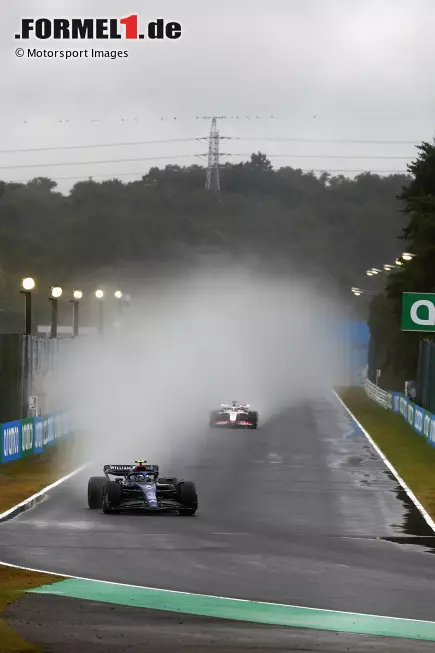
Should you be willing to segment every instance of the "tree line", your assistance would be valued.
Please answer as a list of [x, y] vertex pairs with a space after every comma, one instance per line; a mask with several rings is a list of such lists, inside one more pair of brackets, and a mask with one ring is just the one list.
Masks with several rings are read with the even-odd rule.
[[[221, 252], [236, 260], [250, 255], [271, 266], [278, 262], [299, 272], [329, 279], [347, 296], [363, 270], [380, 261], [387, 261], [397, 254], [397, 237], [406, 225], [406, 216], [401, 211], [398, 195], [414, 183], [416, 170], [410, 169], [410, 175], [400, 174], [381, 176], [367, 172], [353, 178], [325, 173], [320, 176], [289, 167], [273, 168], [265, 153], [257, 152], [243, 163], [222, 165], [220, 172], [221, 198], [205, 189], [205, 168], [198, 165], [184, 167], [169, 165], [164, 168], [153, 167], [139, 180], [125, 183], [116, 178], [105, 181], [86, 180], [76, 183], [67, 195], [60, 193], [55, 181], [41, 176], [23, 184], [0, 181], [0, 287], [4, 330], [7, 311], [20, 311], [17, 282], [24, 274], [36, 277], [45, 285], [58, 284], [70, 287], [103, 282], [107, 275], [114, 277], [133, 265], [136, 271], [190, 258], [193, 252]], [[412, 225], [409, 237], [425, 239], [420, 227]]]
[[[404, 380], [416, 380], [418, 371], [419, 345], [421, 334], [401, 331], [401, 309], [403, 292], [435, 293], [435, 142], [423, 142], [418, 148], [418, 157], [408, 165], [409, 179], [398, 196], [405, 221], [400, 236], [404, 250], [415, 255], [411, 260], [389, 274], [384, 291], [374, 298], [370, 308], [369, 325], [371, 330], [373, 366], [382, 370], [383, 386], [389, 389], [403, 391]], [[429, 339], [434, 339], [430, 333], [424, 336]]]

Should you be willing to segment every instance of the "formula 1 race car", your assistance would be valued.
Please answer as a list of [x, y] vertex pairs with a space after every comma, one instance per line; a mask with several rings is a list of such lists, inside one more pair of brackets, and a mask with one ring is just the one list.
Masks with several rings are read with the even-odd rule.
[[221, 404], [219, 411], [212, 411], [210, 415], [210, 428], [241, 428], [256, 429], [258, 424], [258, 412], [250, 410], [249, 404], [241, 404], [236, 401], [233, 401], [228, 404]]
[[[198, 506], [198, 500], [195, 483], [174, 478], [159, 478], [159, 465], [149, 465], [144, 461], [137, 460], [134, 465], [103, 465], [104, 477], [90, 477], [88, 484], [88, 506], [92, 509], [102, 509], [103, 513], [108, 514], [118, 513], [124, 510], [141, 510], [147, 513], [178, 512], [179, 515], [191, 516], [196, 513]], [[115, 477], [115, 480], [111, 480], [111, 476]]]

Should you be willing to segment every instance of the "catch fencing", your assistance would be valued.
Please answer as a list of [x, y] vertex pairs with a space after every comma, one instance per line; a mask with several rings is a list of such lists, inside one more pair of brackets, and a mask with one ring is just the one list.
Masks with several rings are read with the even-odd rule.
[[26, 418], [35, 415], [29, 408], [29, 398], [36, 396], [38, 400], [39, 414], [51, 414], [60, 407], [50, 403], [50, 389], [57, 387], [57, 380], [60, 374], [61, 366], [65, 364], [66, 355], [77, 345], [76, 340], [71, 338], [47, 338], [39, 336], [27, 336], [19, 334], [0, 334], [0, 422], [5, 422], [18, 418]]
[[435, 415], [431, 413], [415, 403], [403, 393], [386, 391], [379, 388], [369, 380], [367, 378], [363, 383], [364, 390], [367, 396], [385, 409], [401, 415], [404, 420], [410, 426], [431, 445], [435, 447]]
[[69, 416], [66, 412], [12, 421], [1, 424], [1, 463], [7, 463], [25, 457], [41, 453], [52, 446], [60, 440], [71, 435], [72, 431]]

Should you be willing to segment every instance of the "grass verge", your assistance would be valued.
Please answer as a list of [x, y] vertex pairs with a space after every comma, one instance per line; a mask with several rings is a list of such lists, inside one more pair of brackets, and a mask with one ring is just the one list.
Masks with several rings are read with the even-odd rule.
[[403, 419], [401, 415], [393, 413], [384, 409], [367, 397], [362, 388], [345, 388], [337, 392], [349, 409], [371, 436], [387, 458], [410, 488], [433, 519], [435, 519], [435, 448], [429, 445], [425, 439], [417, 434]]
[[61, 440], [45, 451], [39, 454], [26, 457], [18, 460], [0, 464], [0, 513], [14, 506], [70, 472], [80, 464], [74, 448], [73, 438]]
[[[17, 600], [25, 591], [42, 585], [60, 581], [65, 579], [59, 577], [6, 567], [0, 565], [0, 613], [11, 603]], [[0, 619], [0, 653], [38, 653], [43, 650], [37, 645], [30, 643], [25, 640], [9, 626], [4, 619]]]
[[[41, 454], [31, 456], [7, 463], [0, 464], [0, 513], [23, 501], [70, 472], [80, 464], [74, 445], [74, 438], [69, 438], [58, 442]], [[52, 582], [58, 582], [63, 579], [59, 577], [6, 567], [0, 565], [0, 615], [10, 603], [16, 600], [27, 590]], [[0, 618], [0, 653], [35, 653], [41, 651], [40, 647], [27, 642], [8, 625], [5, 620]]]

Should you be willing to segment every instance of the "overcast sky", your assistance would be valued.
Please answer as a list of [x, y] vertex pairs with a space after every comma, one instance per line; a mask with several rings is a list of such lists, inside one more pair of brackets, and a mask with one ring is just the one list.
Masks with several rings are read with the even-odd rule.
[[[324, 139], [419, 141], [432, 139], [435, 122], [434, 64], [435, 60], [435, 0], [216, 0], [154, 0], [144, 1], [86, 0], [16, 0], [4, 4], [0, 28], [1, 77], [0, 179], [27, 180], [39, 175], [56, 179], [64, 192], [80, 178], [91, 176], [99, 179], [117, 176], [126, 181], [138, 178], [153, 165], [202, 163], [192, 155], [206, 153], [207, 142], [190, 141], [64, 150], [7, 153], [3, 150], [133, 142], [208, 136], [209, 120], [196, 120], [196, 116], [225, 115], [229, 119], [218, 121], [221, 135], [241, 138], [221, 142], [221, 152], [233, 154], [221, 160], [240, 161], [259, 149], [267, 153], [275, 166], [289, 165], [303, 169], [401, 171], [416, 152], [411, 143], [323, 143]], [[157, 18], [181, 22], [184, 36], [176, 41], [15, 41], [14, 34], [20, 31], [21, 17], [121, 17], [137, 13], [142, 26]], [[47, 49], [87, 49], [128, 50], [129, 57], [117, 60], [99, 59], [64, 60], [16, 58], [16, 47]], [[294, 142], [294, 138], [311, 139], [318, 142]], [[124, 162], [118, 159], [141, 159]]]

